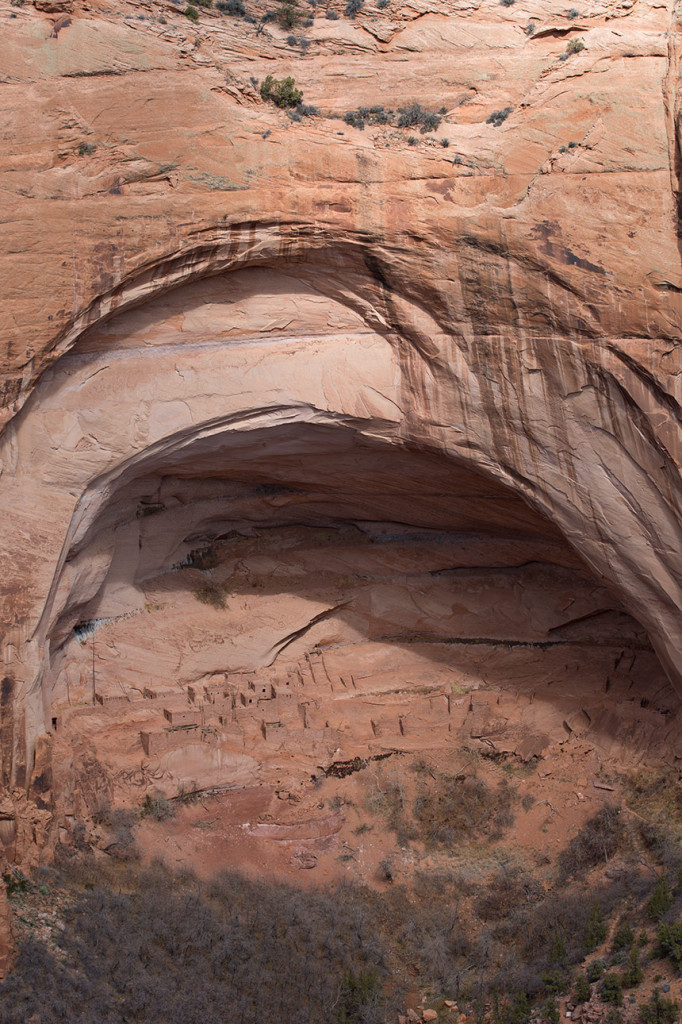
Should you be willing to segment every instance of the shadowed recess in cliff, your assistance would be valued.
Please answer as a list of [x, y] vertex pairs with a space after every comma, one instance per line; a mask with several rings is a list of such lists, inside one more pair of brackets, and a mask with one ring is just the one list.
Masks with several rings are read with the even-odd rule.
[[[47, 595], [34, 637], [40, 663], [33, 678], [33, 693], [43, 687], [44, 712], [83, 691], [85, 669], [72, 628], [97, 621], [110, 633], [120, 682], [143, 689], [142, 673], [189, 681], [218, 666], [251, 669], [323, 644], [356, 645], [362, 638], [406, 646], [419, 642], [561, 645], [576, 640], [556, 634], [562, 622], [581, 619], [591, 624], [579, 642], [647, 648], [646, 634], [626, 613], [635, 610], [660, 650], [660, 634], [650, 628], [660, 607], [633, 599], [643, 586], [666, 586], [646, 565], [652, 546], [649, 530], [666, 528], [666, 516], [639, 518], [639, 549], [620, 551], [617, 538], [634, 514], [624, 498], [622, 450], [638, 413], [621, 389], [595, 391], [591, 369], [569, 337], [512, 349], [501, 334], [443, 333], [443, 307], [427, 308], [392, 283], [405, 277], [407, 262], [369, 273], [360, 248], [341, 247], [327, 265], [304, 260], [224, 274], [221, 260], [164, 283], [168, 291], [151, 301], [143, 288], [124, 313], [105, 313], [47, 373], [18, 418], [12, 439], [17, 531], [36, 514], [36, 476], [41, 466], [41, 503], [54, 509], [41, 560], [33, 564], [34, 593]], [[345, 578], [363, 577], [361, 544], [321, 580], [323, 553], [304, 541], [305, 557], [269, 574], [245, 563], [256, 584], [236, 615], [244, 570], [238, 565], [209, 581], [172, 571], [188, 554], [233, 532], [243, 537], [265, 529], [276, 550], [278, 529], [367, 531], [372, 522], [395, 537], [390, 574], [373, 569], [347, 600]], [[455, 558], [426, 560], [419, 578], [400, 568], [425, 547], [404, 535], [427, 530], [434, 551], [442, 533]], [[656, 436], [640, 432], [642, 451], [624, 465], [631, 476], [656, 450]], [[164, 622], [140, 619], [141, 611], [158, 605], [179, 625], [170, 643]], [[201, 625], [213, 616], [211, 603], [229, 610], [229, 622]], [[473, 571], [470, 578], [429, 574], [465, 566]], [[598, 454], [590, 449], [596, 428], [607, 438]], [[495, 579], [475, 572], [500, 569]], [[600, 661], [598, 679], [609, 673]]]
[[595, 581], [555, 528], [509, 489], [443, 455], [364, 436], [359, 423], [292, 422], [260, 428], [257, 420], [230, 430], [173, 440], [144, 455], [102, 489], [107, 498], [64, 556], [64, 575], [50, 630], [50, 699], [56, 703], [88, 696], [91, 650], [101, 688], [141, 691], [147, 678], [161, 684], [191, 683], [219, 670], [245, 671], [284, 664], [283, 671], [313, 650], [335, 650], [356, 679], [393, 672], [396, 686], [416, 687], [435, 672], [494, 678], [502, 685], [525, 672], [528, 680], [553, 674], [561, 693], [578, 667], [599, 691], [622, 648], [639, 655], [638, 683], [659, 690], [663, 679], [645, 633], [604, 586]]

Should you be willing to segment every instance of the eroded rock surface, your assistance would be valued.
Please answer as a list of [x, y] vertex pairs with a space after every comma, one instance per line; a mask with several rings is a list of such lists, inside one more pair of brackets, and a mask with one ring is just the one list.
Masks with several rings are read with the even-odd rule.
[[[55, 3], [2, 7], [1, 274], [3, 683], [0, 705], [3, 786], [14, 808], [1, 835], [9, 856], [37, 858], [106, 804], [138, 802], [147, 792], [260, 785], [295, 788], [322, 765], [389, 751], [472, 741], [527, 759], [586, 736], [606, 755], [680, 757], [677, 724], [682, 636], [680, 265], [678, 217], [679, 24], [673, 2], [595, 3], [573, 15], [556, 3], [397, 3], [332, 20], [316, 7], [292, 44], [259, 0], [246, 7], [256, 22], [204, 10], [194, 26], [173, 3]], [[404, 107], [414, 101], [442, 115], [436, 132], [385, 124], [348, 125], [342, 116], [360, 107]], [[260, 98], [258, 82], [291, 74], [319, 114], [290, 115]]]

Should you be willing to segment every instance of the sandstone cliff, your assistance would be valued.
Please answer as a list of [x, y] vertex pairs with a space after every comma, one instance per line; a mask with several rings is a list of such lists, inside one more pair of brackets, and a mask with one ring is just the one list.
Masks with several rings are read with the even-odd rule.
[[[173, 2], [14, 2], [2, 5], [1, 304], [3, 597], [2, 782], [18, 806], [29, 795], [33, 819], [20, 856], [46, 843], [55, 783], [64, 797], [60, 822], [93, 809], [112, 778], [97, 783], [92, 729], [66, 741], [53, 779], [48, 739], [62, 713], [91, 701], [170, 687], [186, 701], [187, 686], [227, 672], [255, 672], [279, 664], [294, 674], [314, 647], [366, 652], [334, 670], [345, 681], [367, 664], [414, 682], [435, 658], [468, 680], [536, 679], [541, 650], [559, 651], [541, 684], [567, 679], [568, 663], [596, 694], [637, 655], [641, 694], [682, 687], [681, 405], [679, 195], [679, 25], [673, 0], [596, 0], [573, 11], [556, 2], [439, 0], [365, 4], [353, 18], [334, 2], [305, 10], [293, 44], [259, 0], [245, 3], [250, 20], [204, 9], [194, 25]], [[258, 778], [259, 758], [235, 753], [228, 746], [163, 756], [171, 787], [200, 776], [207, 784]], [[404, 108], [414, 101], [443, 118], [435, 131], [342, 119], [360, 107]], [[318, 114], [282, 110], [259, 95], [267, 74], [291, 76]], [[106, 761], [139, 759], [139, 721], [125, 713], [120, 736], [109, 722]], [[326, 529], [343, 539], [341, 554], [305, 532]], [[397, 669], [396, 643], [423, 660]], [[501, 656], [520, 647], [529, 658], [516, 670]], [[483, 667], [478, 648], [496, 651], [497, 668]], [[301, 728], [334, 729], [325, 716]], [[94, 786], [90, 803], [73, 778]]]

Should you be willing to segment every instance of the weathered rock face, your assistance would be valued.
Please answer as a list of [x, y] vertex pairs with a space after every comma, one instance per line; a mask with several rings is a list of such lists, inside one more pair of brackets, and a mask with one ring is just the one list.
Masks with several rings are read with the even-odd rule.
[[[259, 778], [261, 763], [235, 724], [234, 686], [221, 739], [180, 750], [159, 747], [160, 707], [126, 705], [132, 694], [169, 688], [187, 711], [187, 688], [243, 671], [286, 686], [314, 651], [337, 651], [325, 676], [332, 692], [413, 688], [520, 681], [567, 692], [637, 691], [637, 706], [663, 694], [669, 734], [682, 644], [680, 265], [677, 194], [679, 30], [672, 2], [598, 3], [570, 18], [561, 7], [443, 2], [365, 9], [353, 20], [314, 14], [307, 48], [292, 47], [281, 29], [205, 12], [196, 28], [170, 3], [6, 7], [3, 17], [2, 280], [2, 607], [4, 671], [1, 712], [3, 787], [45, 815], [61, 793], [63, 818], [93, 811], [141, 755], [141, 731], [151, 769], [138, 785], [236, 784]], [[317, 730], [310, 756], [329, 759], [341, 747], [407, 732], [399, 710], [366, 715], [367, 736], [352, 714], [305, 714], [295, 728]], [[350, 109], [412, 102], [446, 111], [436, 134], [390, 125], [351, 128], [340, 119]], [[290, 74], [322, 115], [294, 120], [259, 98], [254, 80]], [[99, 695], [102, 712], [64, 730], [55, 766], [45, 734]], [[262, 712], [257, 727], [267, 745], [286, 724]], [[101, 780], [91, 767], [104, 761], [117, 768]], [[574, 39], [586, 47], [562, 59]]]

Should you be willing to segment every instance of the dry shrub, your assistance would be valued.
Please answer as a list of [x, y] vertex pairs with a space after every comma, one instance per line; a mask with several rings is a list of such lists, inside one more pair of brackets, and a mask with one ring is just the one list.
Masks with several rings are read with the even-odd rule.
[[665, 771], [642, 770], [629, 775], [625, 780], [626, 804], [651, 824], [673, 832], [679, 838], [682, 834], [682, 777], [679, 772], [671, 770]]
[[236, 875], [226, 875], [206, 886], [194, 878], [173, 876], [161, 867], [137, 872], [126, 866], [126, 876], [98, 864], [96, 869], [72, 867], [70, 877], [60, 879], [71, 890], [71, 902], [61, 911], [66, 928], [56, 933], [57, 949], [33, 937], [22, 945], [13, 973], [0, 985], [0, 1023], [5, 1024], [67, 1024], [118, 1024], [122, 1021], [150, 1024], [223, 1024], [228, 1019], [247, 1024], [273, 1024], [298, 1020], [318, 1024], [332, 1024], [340, 1005], [351, 1011], [345, 1020], [365, 1024], [381, 1024], [388, 1010], [382, 991], [388, 975], [383, 949], [361, 904], [341, 892], [315, 893], [251, 882]]
[[407, 814], [408, 799], [404, 784], [399, 775], [387, 775], [380, 768], [373, 777], [373, 787], [366, 801], [367, 807], [372, 813], [379, 814], [386, 818], [387, 825], [395, 834], [401, 846], [405, 846], [412, 840], [418, 838], [418, 832]]
[[558, 858], [557, 862], [560, 878], [567, 879], [580, 876], [600, 864], [605, 863], [617, 853], [628, 846], [628, 835], [621, 816], [621, 808], [608, 804], [586, 822]]
[[[361, 885], [342, 885], [323, 891], [300, 890], [226, 874], [209, 884], [159, 868], [146, 872], [130, 861], [107, 864], [91, 857], [71, 859], [56, 876], [67, 896], [58, 912], [66, 927], [53, 932], [54, 947], [31, 936], [21, 947], [14, 972], [0, 986], [0, 1024], [95, 1024], [167, 1024], [222, 1024], [228, 1018], [246, 1024], [304, 1021], [308, 1024], [340, 1024], [341, 1013], [349, 1024], [373, 1024], [396, 1019], [406, 991], [416, 987], [470, 1004], [473, 1012], [499, 992], [501, 1014], [540, 1005], [571, 989], [573, 969], [595, 945], [595, 921], [602, 928], [596, 940], [603, 939], [604, 925], [626, 908], [630, 917], [644, 919], [656, 879], [636, 865], [621, 868], [611, 879], [589, 884], [560, 877], [548, 892], [533, 876], [514, 866], [498, 872], [478, 888], [450, 870], [415, 872], [410, 892], [395, 879], [381, 894]], [[488, 787], [475, 778], [441, 776], [423, 783], [418, 831], [449, 826], [456, 837], [478, 839], [510, 819], [517, 796], [508, 786]], [[626, 844], [617, 810], [605, 808], [574, 839], [582, 870], [588, 865]], [[377, 773], [373, 801], [400, 824], [408, 820], [409, 803], [398, 778]], [[682, 964], [680, 926], [661, 923], [658, 953]], [[109, 827], [126, 824], [107, 812]]]
[[173, 816], [175, 812], [175, 808], [162, 793], [155, 793], [153, 796], [149, 794], [146, 795], [140, 813], [140, 817], [149, 817], [156, 821], [163, 821]]
[[493, 789], [478, 777], [440, 775], [433, 786], [429, 787], [416, 798], [414, 805], [414, 816], [420, 836], [427, 846], [442, 846], [449, 847], [459, 842], [485, 838], [495, 840], [514, 823], [513, 809], [518, 799], [517, 791], [505, 780]]
[[478, 916], [486, 921], [500, 921], [522, 908], [533, 906], [539, 902], [545, 894], [543, 888], [536, 879], [517, 867], [501, 871], [488, 881], [483, 892], [475, 902], [474, 909]]
[[138, 821], [138, 817], [135, 811], [129, 808], [112, 808], [110, 804], [105, 802], [93, 816], [94, 823], [100, 826], [105, 830], [106, 836], [101, 846], [109, 856], [121, 860], [134, 860], [139, 856], [134, 839], [133, 830]]
[[217, 609], [224, 609], [226, 606], [226, 585], [213, 582], [203, 583], [192, 591], [194, 597], [201, 602]]

